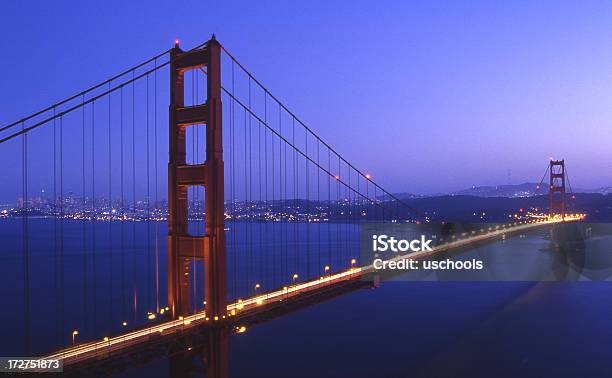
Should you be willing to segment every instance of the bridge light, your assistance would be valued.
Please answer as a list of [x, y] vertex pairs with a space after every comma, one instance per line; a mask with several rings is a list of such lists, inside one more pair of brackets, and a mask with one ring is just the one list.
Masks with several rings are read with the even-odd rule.
[[179, 39], [175, 39], [175, 47], [178, 47], [180, 43], [180, 40]]
[[109, 337], [105, 336], [103, 339], [103, 341], [108, 342], [109, 341]]
[[327, 264], [324, 268], [324, 271], [327, 272], [330, 270], [330, 266], [328, 265]]
[[123, 321], [122, 324], [122, 326], [125, 326], [123, 327], [127, 326], [127, 322], [125, 321]]
[[351, 258], [351, 265], [355, 265], [357, 261], [356, 260], [354, 257], [352, 260]]
[[255, 284], [255, 289], [258, 289], [262, 286], [258, 283]]
[[340, 178], [340, 176], [337, 175], [333, 177], [336, 179], [337, 180], [341, 179]]
[[240, 326], [235, 328], [237, 334], [238, 333], [242, 333], [246, 332], [247, 329], [246, 326]]
[[370, 180], [371, 178], [371, 174], [366, 174], [365, 177], [366, 179]]
[[78, 331], [79, 330], [73, 330], [72, 335], [72, 342], [73, 346], [75, 342], [75, 337], [79, 334]]
[[150, 320], [154, 320], [156, 317], [157, 316], [153, 313], [149, 312], [147, 318]]

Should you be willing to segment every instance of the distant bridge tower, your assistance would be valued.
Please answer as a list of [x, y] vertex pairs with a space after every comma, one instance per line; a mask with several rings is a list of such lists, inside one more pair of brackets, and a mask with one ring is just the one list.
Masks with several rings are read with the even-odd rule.
[[564, 160], [551, 160], [549, 169], [550, 173], [550, 215], [560, 214], [563, 217], [565, 217], [566, 206], [565, 169]]
[[[224, 170], [222, 148], [221, 79], [220, 58], [221, 48], [214, 35], [204, 48], [185, 52], [181, 50], [177, 43], [171, 51], [170, 77], [168, 203], [168, 302], [174, 318], [186, 315], [190, 312], [190, 285], [191, 279], [190, 262], [193, 258], [204, 261], [204, 287], [207, 315], [221, 317], [226, 314], [226, 256], [224, 226]], [[192, 236], [188, 230], [188, 186], [203, 186], [205, 191], [205, 236]], [[186, 71], [205, 67], [207, 72], [207, 103], [185, 106], [184, 75]], [[206, 124], [206, 161], [202, 164], [188, 165], [186, 161], [186, 127], [196, 124]]]

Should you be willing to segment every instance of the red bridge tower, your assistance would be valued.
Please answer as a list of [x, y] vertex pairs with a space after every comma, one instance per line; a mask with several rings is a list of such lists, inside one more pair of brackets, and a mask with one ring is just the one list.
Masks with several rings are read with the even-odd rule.
[[[188, 314], [190, 310], [190, 263], [192, 258], [204, 260], [204, 270], [206, 310], [212, 320], [216, 315], [220, 318], [227, 313], [226, 300], [226, 249], [224, 229], [224, 169], [222, 145], [222, 122], [220, 57], [221, 47], [214, 36], [203, 48], [182, 52], [177, 43], [171, 51], [170, 75], [169, 144], [168, 187], [168, 301], [174, 318]], [[188, 186], [203, 186], [205, 191], [205, 236], [193, 236], [188, 233]], [[184, 106], [184, 75], [186, 71], [202, 68], [206, 66], [207, 76], [207, 103], [191, 106]], [[186, 128], [195, 124], [206, 124], [206, 161], [202, 164], [190, 165], [186, 164]]]
[[564, 160], [551, 160], [549, 169], [550, 173], [550, 217], [556, 214], [560, 214], [564, 219], [566, 208], [565, 171]]

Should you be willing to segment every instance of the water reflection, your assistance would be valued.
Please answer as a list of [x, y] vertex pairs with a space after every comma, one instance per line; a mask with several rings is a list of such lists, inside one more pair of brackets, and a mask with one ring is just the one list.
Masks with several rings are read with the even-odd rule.
[[188, 377], [194, 374], [201, 375], [211, 378], [227, 378], [229, 369], [229, 342], [232, 331], [227, 328], [215, 328], [209, 330], [202, 335], [196, 335], [185, 337], [185, 342], [181, 343], [180, 347], [175, 347], [169, 358], [169, 377], [176, 378]]

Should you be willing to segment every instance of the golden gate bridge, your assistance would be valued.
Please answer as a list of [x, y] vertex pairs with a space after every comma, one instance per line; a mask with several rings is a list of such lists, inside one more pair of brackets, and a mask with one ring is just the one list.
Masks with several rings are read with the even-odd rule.
[[[188, 51], [177, 45], [101, 83], [0, 129], [0, 144], [20, 160], [19, 214], [23, 273], [24, 349], [36, 355], [62, 359], [68, 369], [117, 369], [160, 354], [166, 356], [203, 344], [209, 376], [227, 376], [228, 335], [311, 303], [325, 300], [357, 287], [370, 286], [376, 269], [359, 261], [359, 225], [365, 223], [430, 223], [430, 217], [378, 185], [369, 174], [356, 168], [295, 115], [214, 38]], [[567, 213], [565, 161], [551, 160], [538, 189], [549, 174], [550, 213], [457, 235], [429, 251], [410, 255], [414, 258], [423, 258], [552, 224], [583, 220], [586, 214]], [[41, 250], [53, 250], [53, 281], [42, 283], [53, 287], [55, 315], [34, 313], [31, 285], [40, 277], [32, 276], [31, 265]], [[36, 334], [30, 332], [30, 324], [40, 315], [54, 317], [56, 328], [54, 352], [35, 350]], [[53, 219], [52, 235], [42, 240], [30, 230], [39, 217]], [[43, 187], [51, 188], [50, 200], [37, 202], [35, 193]], [[79, 269], [66, 272], [69, 259], [79, 259]], [[69, 246], [82, 252], [78, 257], [66, 254]], [[159, 84], [169, 78], [169, 86]]]

